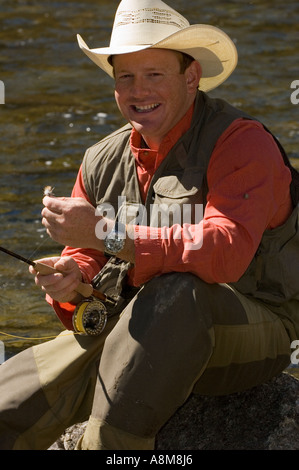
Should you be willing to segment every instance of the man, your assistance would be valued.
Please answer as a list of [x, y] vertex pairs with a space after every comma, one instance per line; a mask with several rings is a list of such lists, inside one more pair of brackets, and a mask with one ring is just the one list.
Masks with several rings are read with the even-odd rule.
[[[215, 395], [232, 393], [257, 385], [280, 373], [290, 362], [290, 342], [299, 335], [299, 310], [297, 204], [296, 175], [279, 143], [260, 123], [222, 101], [209, 99], [206, 92], [220, 85], [234, 70], [238, 55], [231, 40], [215, 27], [188, 24], [187, 20], [160, 0], [122, 0], [117, 11], [109, 48], [90, 49], [79, 36], [79, 43], [84, 52], [115, 80], [115, 98], [121, 113], [130, 123], [86, 151], [71, 198], [44, 197], [43, 223], [52, 238], [66, 246], [61, 256], [41, 261], [57, 269], [57, 273], [46, 275], [31, 271], [66, 328], [85, 335], [64, 332], [54, 340], [27, 350], [1, 366], [0, 415], [4, 449], [47, 448], [67, 426], [89, 418], [86, 432], [77, 445], [77, 449], [154, 449], [156, 433], [193, 392]], [[102, 302], [108, 313], [107, 323], [99, 337], [92, 334], [97, 318], [95, 305], [77, 292], [80, 281], [90, 283], [116, 303]], [[84, 316], [90, 307], [93, 320]], [[197, 216], [203, 207], [203, 218]]]

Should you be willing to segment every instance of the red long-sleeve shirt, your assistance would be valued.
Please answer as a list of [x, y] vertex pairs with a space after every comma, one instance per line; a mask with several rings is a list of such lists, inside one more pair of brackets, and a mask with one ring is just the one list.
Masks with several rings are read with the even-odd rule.
[[[218, 140], [211, 157], [207, 172], [208, 188], [207, 203], [202, 221], [197, 225], [174, 226], [169, 228], [150, 229], [142, 226], [135, 226], [135, 265], [129, 276], [129, 283], [136, 285], [143, 284], [155, 276], [174, 271], [179, 272], [192, 272], [208, 283], [237, 281], [247, 268], [257, 249], [264, 231], [281, 225], [291, 213], [292, 207], [289, 188], [291, 177], [289, 169], [285, 166], [279, 150], [271, 135], [265, 131], [262, 125], [255, 121], [238, 119], [231, 124]], [[141, 136], [133, 129], [131, 139], [131, 148], [135, 158], [141, 194], [145, 197], [152, 176], [163, 159], [177, 140], [190, 126], [193, 107], [165, 138], [158, 151], [140, 148]], [[65, 247], [63, 255], [72, 256], [79, 264], [85, 280], [90, 281], [99, 271], [106, 261], [106, 257], [100, 251]], [[59, 317], [67, 328], [71, 328], [71, 319], [74, 308], [71, 304], [60, 304], [48, 298]], [[72, 195], [76, 197], [87, 197], [80, 168]], [[200, 248], [190, 250], [190, 235]]]

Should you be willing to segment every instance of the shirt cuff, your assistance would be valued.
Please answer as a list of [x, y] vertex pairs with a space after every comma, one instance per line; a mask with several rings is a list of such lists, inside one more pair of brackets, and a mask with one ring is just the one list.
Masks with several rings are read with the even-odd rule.
[[49, 304], [54, 310], [57, 316], [64, 326], [66, 328], [69, 330], [74, 330], [73, 324], [72, 321], [73, 316], [76, 306], [70, 303], [58, 303], [60, 302], [54, 300], [48, 295], [46, 295], [46, 300]]
[[164, 257], [162, 243], [161, 228], [141, 226], [135, 226], [134, 229], [135, 260], [134, 273], [134, 285], [139, 286], [147, 282], [152, 278], [162, 273], [162, 269]]

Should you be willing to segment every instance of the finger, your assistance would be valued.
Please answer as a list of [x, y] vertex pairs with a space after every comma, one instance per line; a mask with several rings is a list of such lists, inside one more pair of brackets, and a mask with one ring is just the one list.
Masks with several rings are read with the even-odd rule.
[[41, 212], [42, 217], [46, 219], [51, 222], [56, 222], [58, 218], [62, 216], [62, 211], [53, 211], [46, 207], [45, 206]]
[[70, 257], [61, 257], [54, 266], [58, 271], [62, 272], [67, 274], [72, 272], [77, 274], [80, 273], [80, 276], [76, 276], [81, 278], [81, 272], [76, 262]]
[[62, 282], [64, 278], [63, 274], [59, 273], [55, 273], [46, 275], [43, 275], [38, 273], [35, 277], [35, 281], [36, 285], [42, 288], [47, 288], [51, 287], [55, 289], [55, 285], [58, 288], [57, 286]]
[[63, 212], [63, 208], [65, 201], [68, 198], [56, 198], [45, 196], [42, 201], [45, 207], [46, 208], [50, 210], [52, 212], [58, 213], [62, 213]]
[[34, 267], [30, 265], [29, 268], [29, 270], [30, 274], [35, 275], [37, 274], [37, 272], [34, 268]]
[[45, 228], [47, 232], [48, 235], [54, 240], [61, 243], [61, 244], [65, 244], [63, 240], [60, 240], [60, 236], [64, 233], [62, 230], [62, 222], [64, 221], [59, 219], [60, 215], [49, 212], [46, 217], [42, 217], [42, 224]]
[[54, 299], [60, 301], [67, 301], [73, 298], [76, 294], [76, 289], [79, 283], [79, 280], [71, 276], [67, 276], [60, 279], [56, 282], [52, 284], [42, 286], [42, 290], [49, 295]]
[[35, 263], [40, 263], [54, 267], [56, 263], [60, 260], [61, 257], [59, 256], [55, 256], [57, 257], [51, 257], [39, 259], [35, 260]]

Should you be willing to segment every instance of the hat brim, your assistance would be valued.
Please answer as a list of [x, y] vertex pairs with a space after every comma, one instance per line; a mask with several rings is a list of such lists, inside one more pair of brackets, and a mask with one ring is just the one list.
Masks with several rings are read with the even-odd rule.
[[109, 75], [113, 78], [113, 69], [107, 58], [113, 55], [132, 53], [151, 48], [169, 49], [187, 53], [200, 63], [202, 70], [202, 76], [200, 82], [200, 89], [206, 92], [214, 89], [226, 80], [234, 70], [238, 61], [238, 56], [236, 48], [233, 42], [228, 35], [218, 28], [209, 25], [199, 24], [190, 26], [174, 33], [162, 40], [154, 44], [148, 45], [131, 45], [90, 49], [79, 34], [77, 37], [79, 46], [88, 57], [98, 66]]

